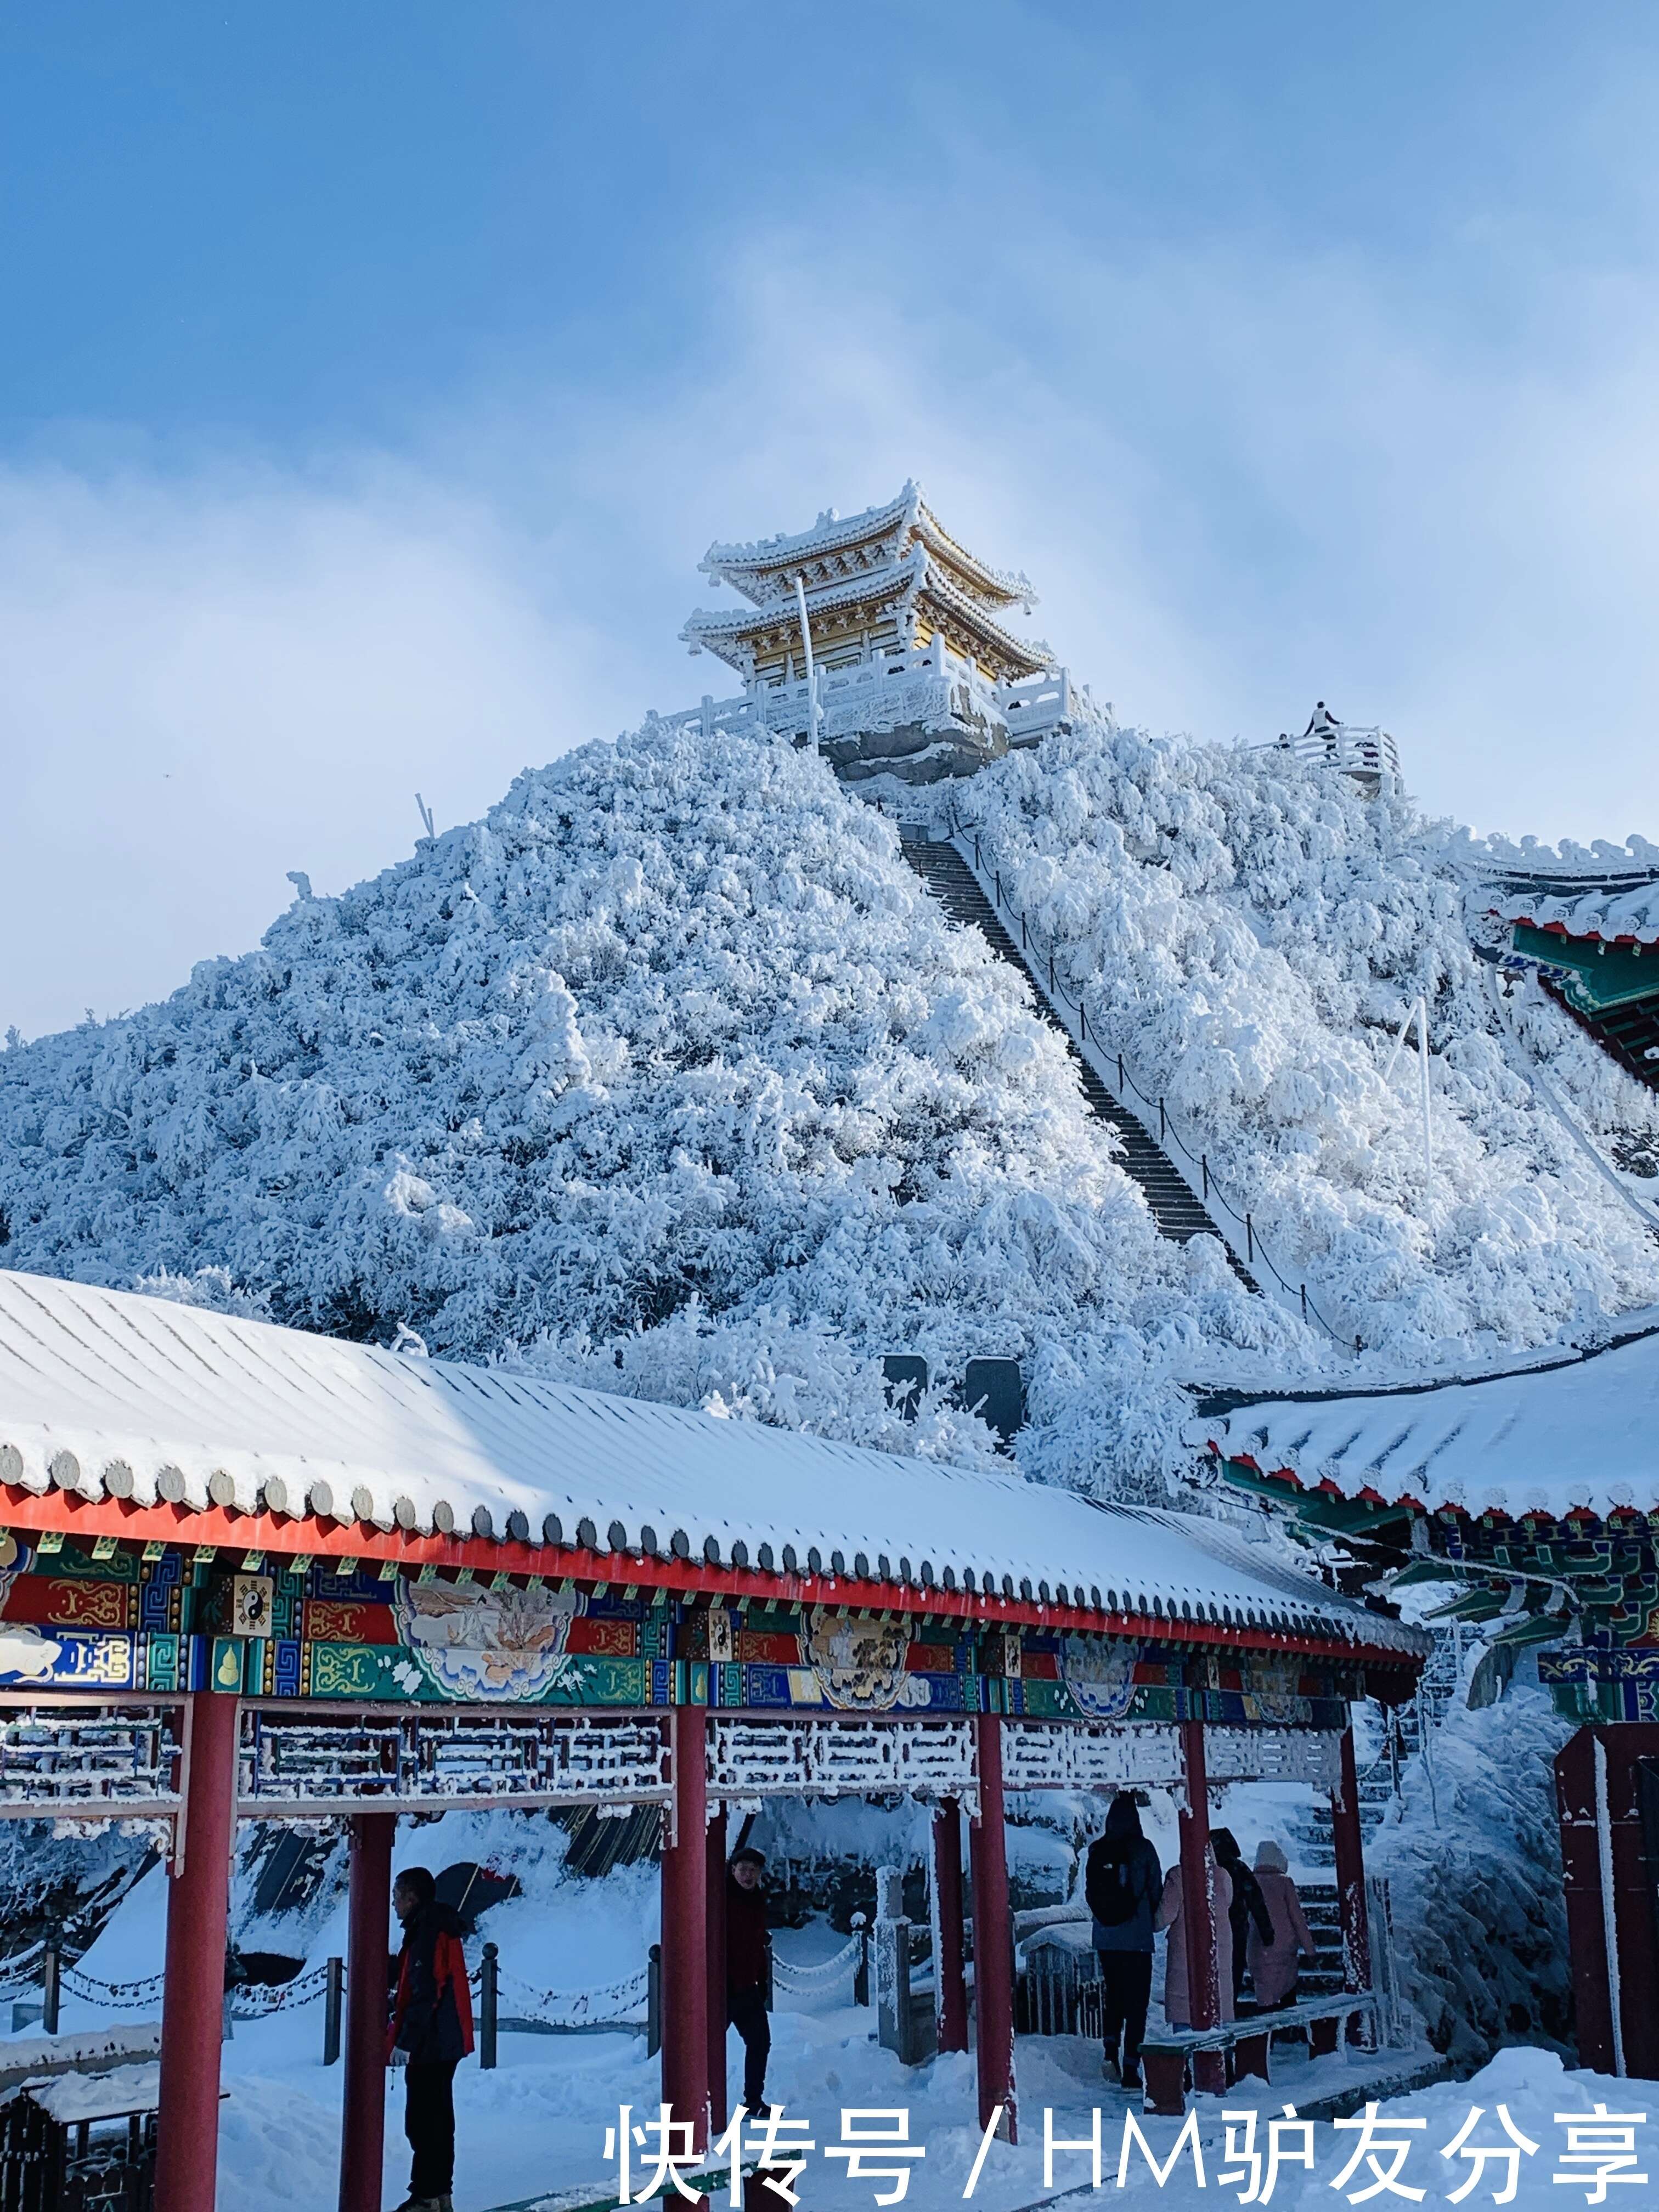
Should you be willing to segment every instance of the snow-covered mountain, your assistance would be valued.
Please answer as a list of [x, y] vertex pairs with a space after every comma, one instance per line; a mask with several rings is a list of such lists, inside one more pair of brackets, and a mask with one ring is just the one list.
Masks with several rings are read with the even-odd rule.
[[1160, 1239], [1018, 977], [940, 915], [901, 859], [892, 827], [791, 746], [655, 726], [525, 775], [485, 822], [422, 844], [414, 858], [337, 898], [297, 901], [247, 957], [206, 962], [167, 1003], [0, 1054], [0, 1187], [4, 1264], [126, 1285], [145, 1280], [307, 1327], [389, 1341], [406, 1324], [437, 1352], [481, 1358], [519, 1345], [592, 1381], [957, 1455], [988, 1449], [987, 1433], [938, 1402], [914, 1428], [889, 1415], [875, 1362], [884, 1352], [920, 1350], [945, 1382], [984, 1352], [1024, 1357], [1051, 1471], [1098, 1483], [1155, 1472], [1181, 1411], [1175, 1382], [1193, 1374], [1279, 1374], [1310, 1357], [1300, 1329], [1240, 1290], [1213, 1243], [1179, 1250]]
[[[1486, 901], [1460, 863], [1468, 840], [1389, 794], [1368, 799], [1349, 778], [1279, 756], [1165, 743], [1100, 720], [1055, 736], [951, 788], [950, 806], [1055, 959], [1057, 978], [1151, 1095], [1163, 1095], [1292, 1281], [1305, 1280], [1336, 1330], [1399, 1371], [1498, 1356], [1659, 1298], [1659, 1245], [1538, 1092], [1494, 1016], [1490, 970], [1472, 948]], [[1530, 1001], [1517, 1028], [1586, 1125], [1628, 1157], [1659, 1132], [1659, 1103], [1544, 1000]], [[1389, 1069], [1401, 1024], [1420, 994], [1429, 1007], [1432, 1174], [1426, 1174], [1415, 1044]]]
[[[1338, 1355], [1286, 1312], [1240, 1288], [1215, 1243], [1161, 1240], [1020, 978], [942, 915], [902, 860], [892, 826], [788, 743], [656, 724], [524, 775], [484, 822], [422, 843], [413, 858], [336, 898], [301, 898], [246, 957], [205, 962], [167, 1003], [0, 1054], [0, 1261], [203, 1299], [383, 1342], [409, 1327], [445, 1353], [534, 1358], [585, 1380], [922, 1450], [986, 1451], [987, 1434], [936, 1394], [914, 1428], [886, 1409], [878, 1355], [919, 1350], [945, 1384], [975, 1354], [1013, 1352], [1027, 1364], [1032, 1419], [1020, 1455], [1031, 1472], [1106, 1489], [1152, 1482], [1175, 1451], [1185, 1383], [1307, 1384]], [[1659, 1297], [1659, 1249], [1505, 1059], [1468, 938], [1449, 833], [1315, 770], [1164, 742], [1090, 720], [950, 787], [951, 800], [1046, 933], [1070, 986], [1201, 1132], [1216, 1167], [1351, 1331], [1395, 1368], [1515, 1349]], [[1394, 1026], [1419, 990], [1431, 1003], [1436, 1175], [1425, 1190], [1413, 1091], [1381, 1073]], [[1559, 1023], [1556, 1076], [1602, 1117], [1636, 1127], [1653, 1103]]]

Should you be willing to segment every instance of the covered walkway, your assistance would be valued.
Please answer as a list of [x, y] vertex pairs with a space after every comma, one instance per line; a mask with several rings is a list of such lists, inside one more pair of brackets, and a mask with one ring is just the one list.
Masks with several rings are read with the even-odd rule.
[[1219, 2018], [1207, 1855], [1209, 1787], [1222, 1778], [1298, 1778], [1333, 1794], [1349, 1987], [1363, 1993], [1370, 1974], [1348, 1702], [1409, 1695], [1428, 1640], [1311, 1581], [1273, 1568], [1215, 1525], [710, 1417], [212, 1316], [167, 1302], [0, 1273], [0, 1684], [14, 1719], [0, 1755], [0, 1808], [14, 1817], [152, 1818], [167, 1827], [171, 1858], [157, 2197], [173, 2212], [212, 2212], [228, 1869], [237, 1820], [349, 1819], [353, 1848], [341, 2207], [379, 2206], [389, 1884], [398, 1815], [461, 1804], [659, 1806], [663, 1821], [663, 2094], [701, 2142], [726, 2112], [717, 1901], [726, 1804], [758, 1796], [908, 1792], [933, 1804], [940, 1867], [939, 2044], [966, 2049], [958, 1824], [969, 1823], [981, 2119], [1017, 2128], [1004, 1791], [1170, 1782], [1181, 1790], [1183, 1907], [1194, 1934], [1192, 2020], [1201, 2029]]

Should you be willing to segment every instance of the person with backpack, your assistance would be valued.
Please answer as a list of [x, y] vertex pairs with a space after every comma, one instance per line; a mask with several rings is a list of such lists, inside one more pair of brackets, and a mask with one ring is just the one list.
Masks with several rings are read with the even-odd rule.
[[1244, 1861], [1236, 1838], [1230, 1828], [1219, 1827], [1212, 1830], [1212, 1844], [1218, 1864], [1227, 1873], [1231, 1883], [1231, 1923], [1232, 1982], [1235, 2011], [1241, 1994], [1246, 1966], [1247, 1940], [1252, 1922], [1261, 1943], [1271, 1945], [1273, 1941], [1273, 1926], [1260, 1884]]
[[399, 1872], [392, 1888], [392, 1907], [404, 1931], [398, 1960], [388, 2051], [405, 2054], [405, 2132], [412, 2154], [410, 2193], [398, 2212], [452, 2212], [455, 2137], [453, 2080], [458, 2063], [473, 2047], [473, 2024], [466, 1964], [460, 1940], [460, 1922], [453, 1909], [436, 1899], [434, 1878], [428, 1869], [416, 1866]]
[[1156, 1849], [1144, 1835], [1133, 1796], [1125, 1790], [1114, 1796], [1103, 1834], [1090, 1848], [1085, 1864], [1085, 1894], [1093, 1921], [1093, 1943], [1098, 1957], [1103, 1990], [1103, 2077], [1130, 2089], [1140, 2086], [1139, 2055], [1151, 1993], [1154, 1940], [1153, 1916], [1164, 1881]]

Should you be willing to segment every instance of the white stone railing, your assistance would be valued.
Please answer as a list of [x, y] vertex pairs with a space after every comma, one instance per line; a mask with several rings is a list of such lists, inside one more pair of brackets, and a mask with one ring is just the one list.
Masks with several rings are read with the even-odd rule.
[[720, 701], [706, 695], [699, 705], [665, 715], [647, 714], [647, 725], [675, 729], [700, 726], [709, 735], [717, 730], [807, 738], [815, 725], [821, 740], [916, 724], [943, 727], [954, 710], [969, 719], [983, 718], [1003, 725], [1012, 744], [1030, 744], [1070, 720], [1073, 703], [1069, 672], [1055, 670], [1018, 683], [996, 684], [937, 635], [926, 650], [877, 652], [850, 665], [817, 667], [811, 689], [803, 677], [777, 684], [754, 683], [739, 696]]
[[1333, 767], [1352, 776], [1376, 781], [1386, 777], [1397, 783], [1400, 777], [1399, 753], [1394, 737], [1381, 727], [1336, 724], [1328, 732], [1309, 732], [1298, 737], [1285, 737], [1245, 749], [1254, 757], [1285, 756], [1303, 763]]

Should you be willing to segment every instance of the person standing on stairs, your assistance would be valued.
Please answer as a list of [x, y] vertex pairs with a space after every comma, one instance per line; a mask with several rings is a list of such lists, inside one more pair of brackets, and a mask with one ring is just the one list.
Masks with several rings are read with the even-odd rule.
[[1313, 1963], [1317, 1953], [1282, 1846], [1268, 1838], [1258, 1844], [1254, 1875], [1268, 1915], [1271, 1936], [1265, 1938], [1252, 1927], [1248, 1938], [1248, 1961], [1257, 2005], [1264, 2009], [1281, 2008], [1293, 2002], [1301, 1958]]
[[1103, 1836], [1091, 1845], [1085, 1862], [1085, 1896], [1093, 1919], [1093, 1942], [1099, 1960], [1103, 1987], [1103, 2076], [1130, 2089], [1140, 2085], [1139, 2054], [1151, 1992], [1154, 1940], [1153, 1913], [1164, 1881], [1156, 1850], [1143, 1833], [1134, 1798], [1121, 1791], [1112, 1801]]
[[1230, 1914], [1232, 1950], [1232, 1973], [1235, 2010], [1242, 1989], [1246, 1966], [1247, 1938], [1252, 1923], [1263, 1944], [1272, 1944], [1274, 1931], [1261, 1891], [1252, 1871], [1245, 1864], [1237, 1841], [1230, 1828], [1219, 1827], [1212, 1830], [1212, 1844], [1218, 1864], [1226, 1871], [1233, 1887]]

